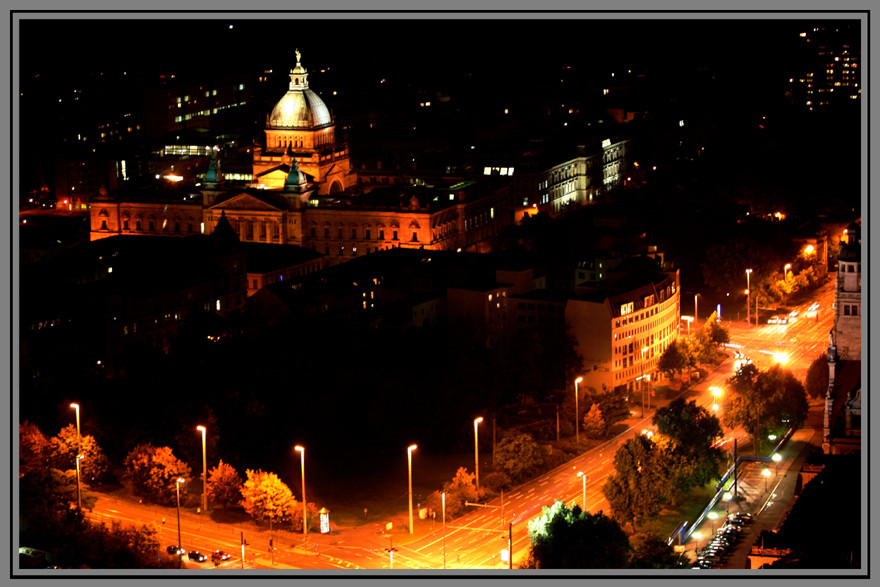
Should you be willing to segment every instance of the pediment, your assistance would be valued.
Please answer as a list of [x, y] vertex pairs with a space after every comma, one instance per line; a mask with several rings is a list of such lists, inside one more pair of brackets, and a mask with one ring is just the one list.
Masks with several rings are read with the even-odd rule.
[[210, 209], [215, 210], [248, 210], [271, 211], [282, 211], [279, 207], [270, 204], [248, 193], [243, 193], [213, 205]]

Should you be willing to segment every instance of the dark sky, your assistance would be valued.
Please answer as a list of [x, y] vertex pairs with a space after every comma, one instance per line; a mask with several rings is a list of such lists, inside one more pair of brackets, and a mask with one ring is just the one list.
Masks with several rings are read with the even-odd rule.
[[302, 50], [305, 64], [313, 70], [326, 64], [353, 70], [398, 70], [414, 75], [437, 75], [470, 68], [510, 72], [543, 66], [629, 63], [672, 70], [700, 65], [727, 68], [760, 76], [785, 66], [787, 47], [794, 46], [799, 25], [791, 21], [755, 20], [671, 20], [658, 18], [642, 20], [550, 19], [461, 19], [375, 20], [357, 19], [311, 20], [290, 13], [283, 18], [257, 21], [234, 18], [218, 20], [189, 20], [183, 17], [140, 20], [98, 20], [22, 21], [21, 48], [23, 71], [50, 70], [72, 73], [97, 66], [137, 68], [150, 67], [198, 70], [284, 66], [292, 61], [294, 48]]

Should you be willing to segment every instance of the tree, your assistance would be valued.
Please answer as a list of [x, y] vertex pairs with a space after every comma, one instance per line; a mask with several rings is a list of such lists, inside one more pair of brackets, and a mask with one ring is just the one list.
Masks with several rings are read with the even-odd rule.
[[507, 433], [497, 445], [496, 450], [496, 465], [515, 480], [520, 480], [543, 464], [543, 453], [540, 447], [530, 435], [513, 431]]
[[662, 353], [658, 361], [657, 369], [667, 376], [670, 380], [675, 372], [680, 376], [682, 372], [688, 365], [688, 359], [678, 341], [673, 340]]
[[241, 504], [247, 513], [256, 519], [278, 523], [291, 522], [294, 509], [297, 503], [289, 487], [284, 483], [273, 473], [247, 469], [246, 478], [241, 490], [242, 499]]
[[715, 440], [723, 434], [720, 422], [717, 417], [711, 414], [694, 400], [687, 401], [681, 397], [672, 401], [668, 406], [657, 409], [651, 423], [658, 427], [658, 432], [670, 438], [676, 449], [692, 452], [700, 452], [710, 447]]
[[828, 390], [829, 378], [829, 369], [827, 360], [827, 356], [824, 352], [814, 360], [809, 367], [806, 376], [805, 389], [810, 398], [817, 399], [824, 398]]
[[629, 568], [645, 569], [688, 568], [689, 564], [687, 557], [682, 553], [676, 553], [671, 545], [667, 544], [664, 540], [655, 534], [650, 532], [643, 534], [635, 534], [629, 538], [634, 551]]
[[579, 505], [569, 509], [562, 501], [556, 501], [551, 507], [543, 506], [541, 515], [528, 522], [530, 546], [527, 568], [544, 569], [565, 569], [596, 568], [613, 569], [626, 567], [631, 549], [628, 539], [618, 523], [600, 512], [593, 514], [582, 511]]
[[19, 478], [28, 475], [46, 475], [49, 465], [50, 444], [48, 438], [41, 432], [37, 426], [25, 420], [19, 427], [20, 458], [19, 463]]
[[713, 447], [714, 441], [724, 435], [718, 418], [692, 400], [687, 402], [682, 398], [678, 398], [665, 407], [657, 410], [651, 422], [658, 427], [659, 433], [671, 441], [668, 449], [672, 462], [669, 470], [674, 473], [675, 482], [678, 488], [678, 494], [684, 493], [693, 487], [701, 486], [717, 478], [723, 459], [723, 455], [720, 449]]
[[155, 447], [150, 443], [144, 443], [137, 446], [129, 452], [124, 461], [124, 479], [129, 482], [134, 493], [167, 504], [172, 505], [176, 503], [176, 487], [178, 478], [182, 478], [186, 481], [179, 489], [181, 497], [185, 497], [185, 486], [191, 478], [191, 470], [189, 466], [175, 457], [170, 447]]
[[755, 365], [749, 364], [742, 367], [728, 382], [729, 391], [724, 404], [724, 423], [729, 427], [742, 427], [753, 436], [757, 449], [759, 436], [764, 436], [769, 430], [780, 431], [790, 428], [798, 429], [806, 419], [808, 404], [804, 386], [794, 376], [791, 371], [785, 370], [778, 364], [766, 371], [760, 371]]
[[712, 312], [704, 324], [701, 330], [701, 337], [706, 343], [710, 344], [715, 348], [730, 341], [729, 327], [719, 322], [717, 316], [717, 312]]
[[585, 434], [588, 438], [595, 439], [599, 438], [605, 435], [606, 431], [605, 419], [603, 418], [598, 404], [593, 403], [588, 413], [585, 415], [583, 425]]
[[53, 467], [63, 470], [76, 470], [76, 457], [79, 453], [83, 457], [80, 462], [80, 474], [82, 482], [95, 483], [103, 479], [109, 465], [108, 461], [102, 450], [97, 444], [93, 436], [89, 435], [78, 436], [75, 425], [70, 424], [60, 430], [57, 436], [50, 439], [50, 462]]
[[241, 500], [242, 479], [236, 470], [229, 463], [224, 463], [221, 458], [218, 465], [208, 471], [207, 491], [207, 497], [211, 502], [222, 504], [223, 509], [227, 509], [230, 504], [238, 504]]
[[672, 499], [674, 487], [673, 479], [669, 472], [669, 464], [667, 454], [649, 438], [644, 435], [637, 435], [619, 448], [614, 457], [614, 472], [608, 478], [602, 489], [612, 509], [612, 517], [622, 524], [631, 523], [635, 529], [636, 523], [655, 517], [666, 503]]
[[614, 425], [630, 416], [630, 410], [626, 399], [623, 395], [613, 392], [608, 392], [597, 397], [600, 412], [605, 424], [605, 433], [607, 434]]

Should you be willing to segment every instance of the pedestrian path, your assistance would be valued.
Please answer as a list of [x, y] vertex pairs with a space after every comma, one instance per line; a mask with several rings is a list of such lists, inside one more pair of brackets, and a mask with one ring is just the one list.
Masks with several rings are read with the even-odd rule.
[[[719, 519], [723, 519], [728, 512], [747, 512], [752, 514], [754, 522], [745, 529], [745, 536], [733, 549], [721, 568], [728, 569], [750, 569], [748, 557], [752, 547], [763, 531], [779, 530], [797, 498], [795, 492], [799, 473], [810, 452], [814, 436], [822, 433], [810, 428], [797, 430], [781, 452], [782, 459], [778, 466], [774, 463], [750, 462], [744, 463], [738, 477], [736, 492], [738, 499], [731, 500], [727, 508], [719, 512]], [[711, 521], [705, 521], [696, 529], [703, 537], [698, 541], [692, 537], [686, 547], [694, 559], [696, 550], [707, 543], [713, 535], [713, 527]], [[764, 475], [764, 469], [769, 470], [769, 475]], [[734, 493], [732, 485], [729, 493]]]

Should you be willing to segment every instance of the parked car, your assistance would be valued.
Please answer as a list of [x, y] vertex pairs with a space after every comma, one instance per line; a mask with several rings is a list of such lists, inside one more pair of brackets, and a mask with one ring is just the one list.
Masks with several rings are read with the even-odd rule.
[[778, 324], [783, 325], [787, 324], [789, 320], [787, 316], [773, 316], [768, 319], [768, 324]]
[[208, 557], [198, 551], [193, 550], [188, 553], [188, 558], [193, 561], [198, 562], [205, 562]]
[[211, 556], [212, 560], [217, 561], [225, 561], [230, 559], [232, 555], [221, 550], [214, 550]]
[[175, 556], [183, 555], [186, 551], [182, 547], [174, 545], [169, 545], [166, 550], [168, 554]]
[[753, 517], [751, 513], [745, 512], [736, 512], [728, 515], [728, 520], [731, 521], [735, 520], [739, 520], [747, 524], [751, 523], [753, 521]]

